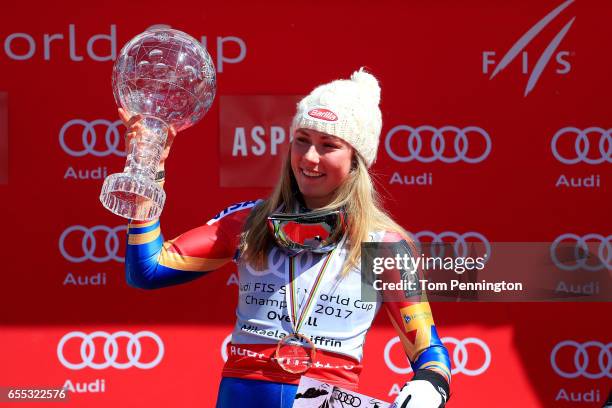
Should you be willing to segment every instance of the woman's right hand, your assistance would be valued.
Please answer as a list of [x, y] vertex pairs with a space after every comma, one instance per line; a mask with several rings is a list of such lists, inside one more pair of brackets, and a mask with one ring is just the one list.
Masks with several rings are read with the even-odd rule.
[[[130, 117], [128, 112], [119, 107], [118, 112], [119, 116], [128, 130], [126, 134], [126, 150], [133, 138], [137, 137], [138, 133], [141, 129], [140, 121], [141, 117], [140, 115], [135, 115]], [[165, 146], [161, 156], [160, 162], [157, 170], [160, 171], [165, 170], [165, 161], [167, 158], [172, 144], [175, 138], [177, 133], [173, 126], [170, 126]]]

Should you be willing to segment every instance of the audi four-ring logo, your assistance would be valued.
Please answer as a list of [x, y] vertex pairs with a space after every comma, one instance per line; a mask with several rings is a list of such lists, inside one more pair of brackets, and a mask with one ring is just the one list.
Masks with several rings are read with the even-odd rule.
[[[469, 376], [476, 376], [485, 372], [491, 364], [491, 352], [487, 344], [481, 339], [473, 337], [469, 337], [462, 340], [452, 337], [445, 337], [440, 340], [446, 345], [451, 343], [455, 346], [451, 355], [452, 363], [452, 368], [451, 373], [454, 375], [458, 373], [462, 373]], [[395, 336], [386, 345], [384, 351], [384, 359], [389, 369], [395, 373], [404, 375], [409, 373], [413, 370], [409, 365], [405, 368], [397, 366], [392, 362], [390, 357], [391, 349], [400, 341], [399, 337]], [[468, 368], [468, 345], [472, 344], [484, 352], [485, 359], [480, 367], [476, 367]]]
[[343, 407], [345, 406], [344, 403], [351, 407], [361, 407], [361, 400], [359, 397], [337, 389], [335, 389], [333, 395], [334, 399], [339, 402], [341, 402]]
[[[126, 156], [126, 153], [118, 148], [122, 138], [122, 132], [119, 131], [119, 126], [123, 126], [120, 120], [112, 122], [104, 119], [98, 119], [90, 122], [80, 119], [74, 119], [65, 123], [60, 130], [59, 135], [59, 142], [63, 150], [68, 154], [75, 157], [81, 157], [90, 154], [94, 156], [101, 157], [107, 156], [113, 154], [119, 156]], [[98, 150], [97, 139], [96, 126], [105, 127], [104, 138], [104, 148]], [[80, 140], [74, 141], [74, 140], [69, 143], [66, 142], [66, 133], [73, 134], [78, 134], [79, 130], [81, 135]], [[72, 128], [76, 128], [78, 131], [68, 132]]]
[[[164, 345], [160, 337], [156, 334], [150, 331], [141, 331], [135, 334], [125, 331], [119, 331], [113, 334], [103, 331], [98, 331], [88, 334], [78, 331], [74, 331], [68, 333], [62, 337], [57, 346], [57, 356], [62, 365], [69, 369], [75, 370], [79, 370], [87, 367], [98, 370], [105, 369], [109, 367], [120, 369], [126, 369], [132, 367], [136, 367], [142, 369], [150, 369], [158, 365], [164, 354]], [[69, 362], [64, 355], [64, 348], [66, 343], [73, 338], [81, 339], [80, 350], [80, 362]], [[140, 361], [142, 353], [142, 346], [140, 342], [141, 338], [147, 338], [153, 340], [157, 346], [157, 354], [155, 358], [147, 362]], [[118, 362], [117, 357], [119, 353], [119, 347], [117, 341], [120, 338], [128, 338], [126, 353], [127, 357], [127, 362]], [[94, 362], [97, 351], [93, 340], [97, 338], [101, 338], [105, 340], [102, 352], [105, 361], [99, 363]]]
[[[438, 128], [427, 125], [415, 127], [404, 125], [399, 125], [392, 128], [385, 137], [385, 148], [390, 157], [399, 162], [408, 162], [412, 160], [427, 163], [439, 160], [445, 163], [452, 163], [463, 161], [471, 164], [482, 162], [490, 154], [492, 143], [489, 135], [483, 128], [472, 126], [461, 128], [454, 126], [445, 126]], [[422, 150], [426, 135], [431, 135], [430, 143], [431, 155], [425, 155]], [[406, 141], [394, 146], [406, 146], [396, 151], [392, 147], [393, 137], [404, 137]], [[451, 154], [447, 152], [445, 135], [453, 135]], [[476, 143], [476, 138], [484, 140], [484, 149], [477, 149], [472, 146]]]
[[[454, 254], [452, 255], [459, 257], [466, 257], [471, 256], [471, 253], [469, 245], [472, 242], [478, 246], [482, 245], [485, 252], [484, 254], [477, 254], [481, 256], [486, 256], [487, 262], [491, 256], [491, 245], [488, 239], [480, 233], [472, 231], [460, 234], [456, 232], [448, 231], [437, 233], [430, 231], [421, 231], [414, 234], [412, 234], [417, 241], [419, 251], [421, 251], [421, 246], [423, 238], [427, 238], [431, 240], [432, 243], [445, 243], [444, 239], [450, 239], [453, 246]], [[444, 245], [437, 246], [433, 245], [430, 248], [433, 257], [444, 257]]]
[[[611, 351], [612, 343], [605, 344], [598, 341], [589, 341], [581, 343], [571, 340], [566, 340], [558, 343], [553, 349], [550, 356], [551, 365], [554, 371], [560, 376], [564, 378], [576, 378], [580, 376], [590, 379], [598, 379], [606, 377], [612, 378], [612, 353]], [[564, 371], [559, 367], [557, 359], [558, 352], [565, 347], [569, 348], [574, 351], [573, 360], [573, 368], [571, 372]], [[588, 370], [590, 362], [588, 351], [589, 348], [598, 351], [597, 363], [598, 367], [598, 371], [594, 372]]]
[[[608, 129], [604, 129], [600, 127], [591, 127], [584, 129], [579, 129], [575, 127], [565, 127], [556, 132], [551, 141], [551, 146], [552, 152], [555, 158], [562, 163], [571, 165], [576, 163], [583, 162], [590, 164], [600, 164], [605, 162], [612, 163], [612, 128]], [[566, 156], [562, 155], [559, 151], [558, 145], [559, 141], [562, 137], [566, 138], [568, 137], [574, 139], [573, 151]], [[598, 141], [593, 147], [587, 135], [593, 133], [599, 135]]]
[[[607, 268], [608, 270], [612, 269], [612, 235], [605, 236], [593, 233], [581, 236], [571, 233], [567, 233], [561, 235], [554, 240], [550, 248], [550, 255], [553, 262], [557, 268], [567, 271], [581, 269], [595, 271]], [[565, 241], [569, 241], [573, 246], [573, 256], [571, 264], [564, 263], [558, 258], [560, 244]], [[593, 241], [597, 246], [597, 263], [589, 262], [589, 258], [588, 254], [590, 254], [588, 243]]]
[[[275, 246], [270, 251], [267, 260], [268, 264], [266, 268], [258, 270], [247, 263], [245, 266], [246, 270], [253, 276], [262, 276], [272, 274], [280, 278], [285, 279], [287, 257], [285, 256], [285, 252]], [[305, 251], [297, 260], [300, 268], [304, 268], [308, 265], [312, 265], [314, 257], [310, 251]]]
[[[70, 262], [78, 263], [87, 261], [87, 260], [99, 263], [106, 262], [112, 260], [119, 262], [124, 262], [124, 258], [118, 255], [121, 240], [118, 235], [118, 231], [127, 231], [127, 226], [118, 226], [113, 228], [106, 226], [100, 225], [89, 228], [79, 225], [74, 225], [63, 231], [59, 239], [59, 249], [63, 257]], [[81, 251], [77, 254], [70, 254], [65, 247], [65, 241], [70, 234], [79, 234], [81, 241]], [[104, 256], [95, 256], [97, 244], [94, 234], [99, 231], [105, 232], [104, 245], [105, 252]]]

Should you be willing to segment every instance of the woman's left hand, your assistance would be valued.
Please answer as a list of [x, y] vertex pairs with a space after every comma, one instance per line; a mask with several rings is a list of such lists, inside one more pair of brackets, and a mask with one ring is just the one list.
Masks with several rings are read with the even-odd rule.
[[402, 389], [391, 408], [439, 408], [443, 407], [446, 401], [442, 393], [435, 389], [434, 385], [428, 381], [422, 380], [415, 380], [407, 383]]

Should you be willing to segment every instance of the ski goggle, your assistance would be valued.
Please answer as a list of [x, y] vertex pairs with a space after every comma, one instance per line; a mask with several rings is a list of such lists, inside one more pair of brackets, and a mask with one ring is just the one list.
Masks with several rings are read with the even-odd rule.
[[329, 252], [334, 249], [342, 237], [346, 227], [346, 216], [344, 210], [316, 211], [306, 213], [274, 213], [268, 217], [268, 226], [278, 245], [294, 253], [298, 253], [304, 250], [321, 253]]

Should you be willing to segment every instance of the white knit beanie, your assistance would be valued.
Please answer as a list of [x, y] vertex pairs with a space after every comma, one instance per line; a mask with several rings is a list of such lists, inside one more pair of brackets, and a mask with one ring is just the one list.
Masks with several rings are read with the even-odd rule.
[[352, 74], [350, 80], [336, 80], [317, 87], [297, 104], [297, 112], [293, 120], [290, 133], [294, 135], [296, 130], [302, 128], [314, 130], [338, 137], [349, 143], [363, 158], [369, 168], [375, 162], [382, 125], [382, 117], [379, 105], [381, 91], [378, 82], [374, 76], [366, 72], [362, 68]]

